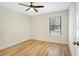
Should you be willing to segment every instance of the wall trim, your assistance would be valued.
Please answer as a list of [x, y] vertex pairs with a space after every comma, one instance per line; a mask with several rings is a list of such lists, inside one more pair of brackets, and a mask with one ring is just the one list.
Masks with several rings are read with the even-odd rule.
[[39, 40], [43, 41], [52, 42], [61, 44], [65, 44], [69, 45], [69, 43], [67, 42], [55, 41], [51, 39], [50, 40], [48, 39], [33, 39], [35, 40]]
[[28, 38], [24, 39], [14, 43], [12, 43], [1, 48], [0, 49], [1, 50], [3, 50], [4, 49], [12, 46], [23, 42], [25, 41], [32, 40], [39, 40], [44, 41], [57, 43], [62, 44], [67, 44], [68, 45], [70, 43], [66, 42], [54, 41], [52, 39], [50, 40], [46, 39], [48, 40], [44, 39], [37, 39]]
[[25, 38], [27, 39], [23, 39], [14, 43], [12, 43], [3, 47], [0, 48], [0, 50], [2, 50], [12, 46], [20, 43], [26, 41], [30, 40], [32, 38]]

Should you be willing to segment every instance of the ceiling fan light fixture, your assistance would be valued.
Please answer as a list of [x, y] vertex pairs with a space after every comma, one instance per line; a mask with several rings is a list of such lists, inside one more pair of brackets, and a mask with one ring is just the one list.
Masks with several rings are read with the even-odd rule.
[[29, 9], [32, 11], [34, 11], [34, 9], [32, 8]]

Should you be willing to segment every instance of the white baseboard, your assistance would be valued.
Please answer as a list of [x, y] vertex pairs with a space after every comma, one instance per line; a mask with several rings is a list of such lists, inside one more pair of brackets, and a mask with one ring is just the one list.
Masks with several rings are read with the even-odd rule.
[[[31, 39], [32, 38], [28, 38], [24, 39], [14, 43], [12, 43], [8, 45], [1, 47], [0, 50], [4, 49], [17, 44], [23, 42]], [[64, 42], [58, 41], [53, 41], [52, 39], [48, 40], [50, 39], [35, 39], [33, 40], [38, 40], [51, 42], [59, 43], [64, 44], [68, 44], [68, 42]]]
[[17, 42], [9, 44], [9, 45], [4, 46], [0, 48], [0, 50], [4, 49], [17, 44], [28, 40], [32, 38], [25, 38], [27, 39], [23, 39]]
[[35, 39], [33, 40], [38, 40], [45, 41], [52, 42], [64, 44], [70, 44], [68, 42], [64, 42], [58, 41], [53, 41], [52, 39], [48, 40], [50, 39]]

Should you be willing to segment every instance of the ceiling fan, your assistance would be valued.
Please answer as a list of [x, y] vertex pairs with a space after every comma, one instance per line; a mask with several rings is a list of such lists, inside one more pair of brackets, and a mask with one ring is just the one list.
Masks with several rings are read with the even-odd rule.
[[27, 11], [31, 9], [31, 8], [34, 9], [35, 12], [37, 12], [39, 11], [35, 8], [43, 8], [44, 6], [39, 5], [41, 6], [36, 5], [38, 6], [32, 4], [35, 2], [30, 2], [30, 5], [28, 5], [20, 3], [18, 4], [23, 6], [30, 7], [24, 11]]

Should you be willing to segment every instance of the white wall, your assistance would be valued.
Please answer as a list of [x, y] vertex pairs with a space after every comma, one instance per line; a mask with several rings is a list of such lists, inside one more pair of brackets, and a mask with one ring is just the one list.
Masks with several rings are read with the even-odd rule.
[[16, 11], [6, 8], [2, 6], [0, 6], [0, 48], [4, 48], [8, 46], [9, 45], [15, 44], [15, 43], [23, 41], [30, 38], [31, 36], [31, 22], [30, 17], [25, 14], [20, 13]]
[[72, 55], [75, 55], [75, 46], [73, 45], [73, 41], [77, 40], [76, 39], [76, 4], [74, 3], [72, 3], [69, 10], [69, 44]]
[[[46, 14], [34, 16], [32, 18], [32, 35], [33, 39], [43, 40], [48, 41], [62, 43], [68, 43], [68, 33], [69, 35], [68, 30], [68, 10], [64, 10], [66, 11], [62, 11], [54, 12]], [[51, 17], [52, 16], [60, 16], [63, 18], [61, 19], [62, 21], [61, 20], [62, 26], [61, 30], [62, 32], [62, 36], [49, 36], [49, 32], [48, 27], [49, 27], [48, 22], [49, 24], [48, 20], [49, 22], [49, 17]]]

